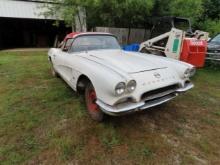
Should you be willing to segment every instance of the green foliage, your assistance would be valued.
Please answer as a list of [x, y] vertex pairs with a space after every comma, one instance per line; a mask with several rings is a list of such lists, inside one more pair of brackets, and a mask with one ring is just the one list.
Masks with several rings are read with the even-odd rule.
[[[49, 4], [45, 4], [42, 6], [48, 9], [43, 13], [45, 16], [54, 15], [64, 20], [67, 26], [72, 26], [80, 8], [85, 8], [87, 15], [87, 22], [89, 27], [94, 27], [99, 25], [102, 26], [129, 27], [133, 26], [134, 27], [142, 26], [145, 24], [147, 15], [149, 17], [154, 4], [154, 0], [63, 0], [62, 2], [59, 0], [53, 0], [54, 5]], [[56, 13], [60, 13], [59, 15]]]
[[199, 27], [203, 28], [201, 29], [208, 32], [209, 32], [212, 37], [220, 32], [220, 22], [219, 20], [215, 20], [207, 19], [206, 20], [199, 22]]
[[197, 20], [198, 24], [198, 28], [199, 27], [208, 32], [209, 32], [211, 37], [212, 37], [218, 33], [220, 32], [220, 1], [218, 0], [203, 0], [203, 11], [202, 16]]
[[152, 16], [166, 16], [170, 15], [170, 0], [154, 0], [154, 4], [152, 12]]
[[90, 7], [87, 9], [88, 15], [88, 21], [89, 27], [101, 26], [122, 27], [139, 27], [144, 25], [146, 21], [146, 17], [149, 16], [153, 7], [154, 1], [152, 0], [97, 0], [94, 7]]
[[204, 10], [203, 15], [205, 18], [209, 18], [213, 20], [218, 20], [219, 22], [220, 16], [220, 1], [218, 0], [204, 0], [203, 5]]
[[170, 9], [169, 8], [170, 12], [171, 15], [185, 17], [190, 18], [193, 23], [200, 17], [203, 11], [202, 4], [202, 0], [174, 0], [176, 1], [171, 1], [169, 5]]
[[56, 0], [52, 0], [53, 4], [49, 3], [51, 4], [43, 3], [43, 5], [41, 7], [46, 9], [44, 13], [42, 13], [45, 17], [50, 16], [54, 16], [59, 20], [64, 20], [67, 26], [72, 26], [73, 28], [75, 21], [75, 17], [78, 16], [79, 12], [82, 8], [85, 8], [89, 6], [93, 6], [92, 4], [96, 1], [92, 0]]
[[173, 16], [177, 16], [190, 18], [194, 27], [197, 29], [203, 30], [209, 32], [212, 36], [215, 34], [220, 32], [219, 30], [220, 24], [220, 1], [218, 0], [155, 0], [153, 9], [152, 16], [169, 16], [167, 15]]
[[75, 16], [77, 16], [79, 9], [83, 7], [86, 9], [87, 23], [88, 29], [99, 26], [120, 27], [131, 27], [135, 28], [144, 27], [149, 23], [149, 17], [160, 16], [177, 16], [190, 18], [195, 28], [209, 31], [212, 35], [219, 32], [220, 20], [220, 0], [61, 0], [52, 0], [56, 5], [50, 5], [46, 4], [43, 6], [49, 9], [43, 14], [46, 16], [50, 15], [54, 15], [63, 19], [68, 26], [73, 26], [75, 21]]

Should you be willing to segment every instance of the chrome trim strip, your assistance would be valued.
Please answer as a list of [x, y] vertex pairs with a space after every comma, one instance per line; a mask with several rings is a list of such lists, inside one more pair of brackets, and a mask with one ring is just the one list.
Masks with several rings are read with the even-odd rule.
[[150, 100], [146, 101], [141, 101], [137, 103], [130, 102], [126, 103], [123, 103], [115, 106], [111, 106], [104, 103], [100, 100], [97, 100], [96, 102], [104, 113], [114, 116], [119, 116], [127, 113], [134, 112], [140, 110], [142, 110], [156, 106], [166, 102], [174, 98], [179, 95], [179, 93], [185, 92], [186, 91], [194, 87], [195, 86], [191, 83], [188, 84], [188, 85], [182, 88], [180, 88], [175, 91], [174, 92], [164, 96], [155, 98], [155, 99]]
[[133, 72], [127, 72], [130, 74], [134, 74], [144, 72], [158, 70], [163, 69], [167, 69], [167, 67], [159, 67], [161, 68], [157, 68], [145, 70], [141, 71]]
[[143, 107], [140, 107], [140, 110], [142, 110], [153, 107], [154, 106], [156, 106], [166, 102], [176, 97], [177, 95], [178, 97], [178, 93], [174, 93], [176, 94], [166, 96], [156, 100], [147, 102]]
[[188, 84], [188, 85], [182, 88], [177, 89], [176, 92], [184, 92], [194, 87], [195, 86], [191, 83]]
[[100, 107], [103, 111], [107, 113], [107, 112], [112, 113], [117, 113], [129, 111], [140, 107], [144, 105], [145, 103], [146, 102], [132, 103], [126, 103], [127, 105], [119, 107], [115, 106], [110, 106], [106, 104], [99, 100], [96, 101], [96, 102]]
[[220, 53], [218, 52], [216, 53], [208, 52], [205, 54], [210, 55], [220, 55]]
[[206, 57], [206, 61], [207, 60], [220, 61], [220, 57], [219, 59], [217, 58], [212, 58]]

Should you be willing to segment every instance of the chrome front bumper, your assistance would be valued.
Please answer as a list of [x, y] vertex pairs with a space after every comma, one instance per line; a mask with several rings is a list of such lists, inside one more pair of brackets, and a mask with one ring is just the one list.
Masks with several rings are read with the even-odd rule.
[[179, 94], [188, 90], [194, 87], [195, 86], [191, 83], [186, 86], [182, 88], [180, 88], [171, 93], [167, 95], [161, 96], [157, 98], [151, 100], [143, 101], [137, 102], [139, 103], [128, 102], [114, 106], [111, 106], [106, 104], [99, 100], [96, 101], [96, 102], [99, 106], [103, 112], [109, 115], [116, 116], [124, 115], [125, 114], [134, 112], [143, 110], [159, 105], [168, 101], [174, 98], [179, 95]]
[[206, 60], [215, 61], [220, 61], [220, 53], [215, 53], [207, 52], [206, 56]]

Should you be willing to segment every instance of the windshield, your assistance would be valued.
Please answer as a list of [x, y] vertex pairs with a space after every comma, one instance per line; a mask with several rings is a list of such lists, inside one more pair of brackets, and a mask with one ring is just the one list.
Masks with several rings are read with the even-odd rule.
[[218, 34], [218, 35], [214, 37], [211, 41], [211, 42], [215, 42], [220, 43], [220, 34]]
[[175, 28], [185, 31], [191, 30], [190, 29], [190, 24], [188, 20], [182, 19], [175, 19], [174, 22], [175, 26], [174, 24]]
[[74, 52], [87, 51], [91, 50], [106, 49], [120, 49], [120, 46], [117, 40], [114, 36], [108, 35], [88, 35], [84, 36], [81, 36], [75, 39], [72, 45], [70, 52]]

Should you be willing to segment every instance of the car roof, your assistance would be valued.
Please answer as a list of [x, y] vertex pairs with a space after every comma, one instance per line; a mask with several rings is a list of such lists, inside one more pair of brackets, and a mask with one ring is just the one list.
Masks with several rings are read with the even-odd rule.
[[71, 38], [75, 38], [79, 36], [88, 35], [114, 35], [110, 33], [98, 32], [73, 32], [68, 34], [67, 34], [65, 38], [64, 39], [65, 42], [66, 40]]

